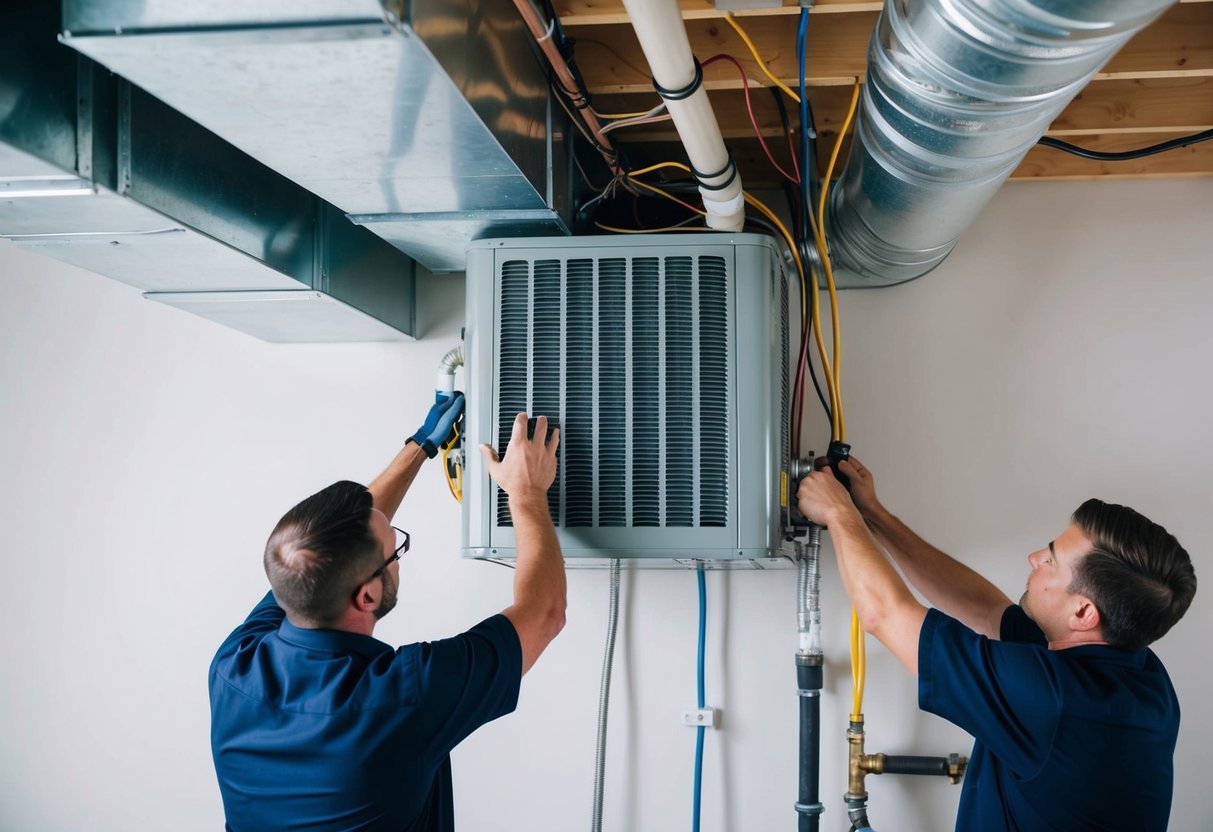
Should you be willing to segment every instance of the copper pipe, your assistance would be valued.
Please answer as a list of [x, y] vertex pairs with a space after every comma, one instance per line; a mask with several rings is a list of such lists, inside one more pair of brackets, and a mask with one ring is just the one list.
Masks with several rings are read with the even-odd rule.
[[556, 47], [551, 37], [552, 30], [545, 25], [542, 17], [529, 0], [514, 0], [515, 5], [525, 23], [551, 65], [562, 89], [573, 101], [579, 115], [601, 148], [614, 175], [621, 176], [623, 172], [617, 161], [617, 155], [609, 138], [602, 130], [602, 125], [596, 116], [588, 106], [588, 101], [583, 101], [584, 106], [577, 106], [577, 100], [580, 96], [579, 87], [567, 63]]

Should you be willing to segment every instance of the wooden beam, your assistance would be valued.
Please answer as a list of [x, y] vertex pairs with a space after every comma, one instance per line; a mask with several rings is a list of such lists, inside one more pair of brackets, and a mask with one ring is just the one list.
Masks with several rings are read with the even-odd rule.
[[[558, 0], [556, 4], [557, 12], [563, 25], [606, 25], [630, 22], [621, 0]], [[883, 5], [882, 0], [814, 0], [809, 12], [816, 15], [863, 12], [879, 12]], [[718, 19], [723, 18], [726, 12], [717, 8], [711, 0], [678, 0], [684, 20]], [[800, 11], [799, 0], [782, 0], [782, 5], [768, 8], [739, 10], [733, 13], [739, 18], [798, 15]]]
[[[559, 0], [556, 4], [557, 12], [564, 25], [603, 25], [629, 22], [622, 0]], [[814, 0], [810, 9], [811, 14], [830, 14], [880, 11], [884, 4], [881, 0]], [[712, 0], [678, 0], [684, 19], [714, 19], [723, 17], [726, 12], [717, 8]], [[800, 10], [799, 0], [782, 0], [782, 4], [767, 8], [738, 10], [733, 13], [739, 18], [762, 16], [775, 16], [798, 15]], [[1186, 4], [1213, 2], [1213, 0], [1178, 0]]]
[[[647, 92], [652, 89], [648, 66], [629, 24], [568, 28], [569, 35], [576, 39], [577, 61], [591, 93]], [[849, 85], [866, 71], [866, 47], [878, 15], [870, 13], [826, 15], [812, 27], [813, 47], [809, 52], [806, 74], [817, 85]], [[771, 71], [789, 86], [795, 85], [798, 74], [794, 32], [789, 31], [787, 18], [766, 16], [746, 20], [746, 29]], [[720, 19], [686, 21], [692, 51], [702, 60], [721, 52], [732, 54], [746, 67], [747, 74], [754, 78], [765, 77], [737, 33]], [[720, 72], [704, 79], [708, 89], [740, 86], [736, 74], [721, 67]]]
[[1213, 76], [1213, 6], [1189, 3], [1174, 6], [1160, 18], [1127, 43], [1096, 77], [1107, 79]]
[[[1126, 45], [1096, 78], [1103, 79], [1213, 77], [1213, 11], [1208, 2], [1190, 2], [1175, 6]], [[629, 24], [569, 26], [569, 35], [577, 40], [577, 60], [592, 93], [648, 92], [652, 88], [647, 64]], [[806, 76], [808, 86], [848, 85], [866, 73], [866, 51], [877, 16], [876, 11], [826, 15], [813, 23]], [[794, 36], [785, 17], [765, 15], [746, 19], [744, 26], [770, 70], [786, 84], [795, 86], [798, 74]], [[737, 33], [718, 18], [695, 18], [686, 23], [692, 50], [702, 59], [723, 51], [735, 55], [753, 79], [765, 77]], [[737, 88], [740, 84], [735, 75], [723, 70], [704, 78], [707, 89]]]
[[[1140, 146], [1213, 127], [1213, 0], [1187, 0], [1174, 7], [1125, 46], [1054, 122], [1048, 133], [1091, 147]], [[577, 42], [578, 61], [600, 112], [644, 111], [659, 103], [651, 87], [646, 64], [619, 0], [558, 0], [564, 22]], [[815, 0], [807, 81], [824, 153], [843, 118], [854, 78], [864, 74], [867, 45], [881, 4], [864, 0]], [[788, 169], [790, 153], [769, 82], [745, 46], [710, 0], [680, 0], [693, 50], [702, 58], [725, 51], [739, 59], [749, 76], [754, 119], [778, 163]], [[1019, 179], [1208, 175], [1213, 169], [1207, 144], [1131, 163], [1096, 163], [1043, 148], [1034, 148], [1015, 175]], [[741, 89], [743, 83], [732, 64], [722, 61], [705, 68], [705, 81], [724, 134], [749, 187], [775, 184], [779, 178], [756, 141]], [[800, 10], [795, 0], [784, 0], [784, 6], [737, 14], [772, 71], [791, 87], [795, 84], [794, 16]], [[626, 128], [615, 135], [633, 154], [647, 161], [682, 157], [671, 125], [665, 123]], [[795, 103], [785, 99], [793, 131], [799, 125]]]
[[1060, 137], [1090, 135], [1106, 133], [1192, 133], [1213, 127], [1213, 77], [1172, 78], [1093, 81], [1078, 95], [1053, 123], [1047, 134]]
[[[1143, 135], [1193, 133], [1213, 128], [1213, 77], [1092, 81], [1052, 124], [1047, 135], [1066, 137], [1123, 133]], [[741, 90], [714, 90], [710, 97], [725, 140], [745, 139], [755, 136]], [[783, 165], [781, 148], [786, 148], [779, 112], [769, 87], [750, 87], [750, 99], [759, 130]], [[823, 87], [812, 90], [811, 99], [818, 131], [836, 131], [843, 121], [850, 98], [850, 90], [844, 87]], [[600, 112], [623, 113], [646, 111], [661, 102], [655, 93], [595, 97], [594, 105]], [[674, 141], [677, 135], [669, 122], [625, 128], [615, 133], [616, 140], [624, 143]], [[795, 103], [784, 97], [792, 130], [798, 130], [799, 120]]]

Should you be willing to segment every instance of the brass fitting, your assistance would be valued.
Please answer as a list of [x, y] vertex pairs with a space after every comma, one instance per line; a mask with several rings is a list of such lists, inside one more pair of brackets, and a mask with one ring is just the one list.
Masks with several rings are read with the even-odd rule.
[[857, 721], [851, 721], [847, 732], [848, 748], [848, 782], [847, 799], [866, 800], [867, 794], [864, 784], [864, 779], [868, 771], [863, 764], [865, 758], [864, 751], [864, 737], [862, 713]]
[[965, 772], [968, 760], [964, 756], [954, 753], [945, 757], [928, 757], [888, 755], [882, 753], [864, 754], [864, 724], [860, 713], [860, 719], [849, 723], [847, 734], [848, 746], [848, 780], [847, 801], [866, 802], [865, 777], [870, 774], [946, 775], [953, 784], [959, 783]]
[[968, 760], [967, 757], [955, 753], [951, 753], [947, 759], [947, 775], [952, 784], [959, 784], [965, 772]]
[[865, 754], [861, 756], [859, 764], [864, 773], [883, 774], [886, 760], [886, 755], [880, 753], [876, 754]]

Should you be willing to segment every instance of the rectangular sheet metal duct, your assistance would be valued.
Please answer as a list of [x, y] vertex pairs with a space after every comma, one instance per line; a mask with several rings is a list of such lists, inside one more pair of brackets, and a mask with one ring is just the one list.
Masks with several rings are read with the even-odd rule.
[[569, 207], [566, 144], [552, 121], [547, 83], [531, 50], [530, 38], [512, 6], [503, 3], [435, 0], [407, 4], [407, 19], [391, 20], [377, 0], [290, 0], [114, 3], [107, 0], [64, 0], [64, 42], [136, 84], [280, 174], [336, 206], [349, 217], [435, 271], [463, 270], [467, 242], [482, 237], [562, 235]]
[[245, 299], [248, 292], [271, 292], [239, 316], [226, 315], [225, 324], [270, 340], [398, 340], [412, 336], [414, 309], [414, 263], [399, 251], [346, 219], [339, 211], [140, 90], [56, 42], [60, 19], [53, 6], [5, 7], [0, 20], [0, 235], [19, 245], [136, 286], [152, 298], [195, 310], [218, 308], [185, 302], [188, 294], [201, 293], [211, 301]]

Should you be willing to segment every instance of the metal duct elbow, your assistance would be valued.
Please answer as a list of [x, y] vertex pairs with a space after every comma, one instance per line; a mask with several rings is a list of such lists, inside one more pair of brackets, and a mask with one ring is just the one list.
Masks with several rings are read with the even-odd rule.
[[830, 200], [829, 243], [834, 262], [860, 285], [889, 285], [922, 276], [947, 257], [959, 237], [1066, 105], [1129, 39], [1173, 4], [1174, 0], [887, 0], [869, 47], [868, 69], [848, 162]]

